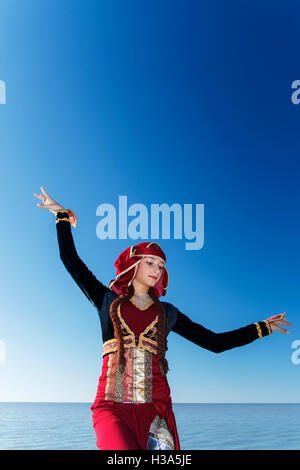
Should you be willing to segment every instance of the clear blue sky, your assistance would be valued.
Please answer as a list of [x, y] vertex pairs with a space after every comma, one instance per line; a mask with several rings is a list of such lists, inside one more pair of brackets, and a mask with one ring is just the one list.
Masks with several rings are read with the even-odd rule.
[[292, 82], [300, 78], [300, 64], [298, 57], [300, 7], [297, 2], [239, 1], [129, 1], [100, 2], [95, 0], [74, 1], [2, 0], [0, 15], [0, 79], [6, 82], [6, 105], [0, 105], [2, 226], [1, 235], [1, 311], [0, 340], [6, 344], [6, 363], [0, 366], [0, 401], [94, 401], [102, 364], [102, 339], [97, 311], [86, 298], [65, 269], [59, 257], [54, 215], [37, 207], [33, 194], [43, 185], [52, 197], [65, 207], [73, 209], [78, 218], [77, 228], [72, 230], [78, 254], [99, 279], [107, 285], [115, 276], [114, 262], [118, 254], [133, 243], [131, 239], [101, 240], [96, 236], [96, 208], [103, 203], [111, 203], [117, 210], [119, 196], [127, 195], [129, 205], [140, 202], [150, 210], [151, 204], [204, 204], [204, 247], [197, 251], [184, 250], [185, 240], [157, 239], [165, 252], [170, 279], [166, 300], [176, 306], [193, 320], [217, 332], [232, 330], [283, 312], [293, 324], [290, 336], [279, 333], [218, 355], [201, 348], [171, 332], [168, 338], [169, 383], [173, 402], [299, 402], [300, 366], [292, 363], [292, 342], [300, 338], [299, 315], [299, 248], [300, 106], [291, 103]]

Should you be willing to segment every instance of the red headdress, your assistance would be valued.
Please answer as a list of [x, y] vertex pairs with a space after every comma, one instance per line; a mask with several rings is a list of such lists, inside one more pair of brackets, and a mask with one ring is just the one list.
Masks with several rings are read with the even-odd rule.
[[[122, 252], [118, 257], [114, 264], [117, 269], [115, 280], [110, 281], [109, 288], [119, 295], [127, 295], [128, 289], [136, 275], [139, 263], [142, 261], [143, 257], [150, 256], [148, 255], [159, 257], [165, 264], [166, 258], [165, 254], [157, 242], [144, 242], [139, 244], [131, 246]], [[168, 284], [169, 277], [166, 268], [164, 267], [160, 278], [157, 284], [153, 288], [156, 297], [165, 296]]]

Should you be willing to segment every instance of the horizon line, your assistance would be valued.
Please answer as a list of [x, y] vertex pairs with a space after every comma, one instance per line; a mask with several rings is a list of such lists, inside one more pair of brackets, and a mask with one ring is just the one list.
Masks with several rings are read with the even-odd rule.
[[[300, 402], [172, 402], [172, 404], [246, 404], [265, 404], [263, 405], [272, 404], [300, 404]], [[47, 404], [52, 403], [61, 404], [59, 403], [72, 404], [88, 404], [92, 405], [93, 403], [94, 402], [77, 401], [71, 402], [73, 401], [0, 401], [0, 405], [2, 403], [43, 403]]]

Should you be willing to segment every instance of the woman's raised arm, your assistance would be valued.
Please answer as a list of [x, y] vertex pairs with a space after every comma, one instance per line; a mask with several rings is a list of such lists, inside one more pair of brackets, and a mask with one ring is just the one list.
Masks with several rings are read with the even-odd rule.
[[56, 226], [60, 257], [67, 270], [79, 287], [88, 299], [96, 308], [100, 309], [101, 307], [104, 296], [108, 290], [108, 287], [102, 284], [87, 267], [78, 255], [75, 246], [71, 230], [71, 222], [68, 211], [52, 199], [42, 186], [41, 189], [44, 195], [33, 194], [44, 202], [41, 204], [36, 204], [41, 208], [46, 208], [56, 215]]

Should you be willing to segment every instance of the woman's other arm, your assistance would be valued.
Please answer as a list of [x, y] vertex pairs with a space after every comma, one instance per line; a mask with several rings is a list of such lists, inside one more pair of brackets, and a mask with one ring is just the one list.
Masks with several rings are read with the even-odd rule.
[[243, 346], [250, 343], [259, 338], [272, 334], [272, 330], [270, 322], [266, 320], [251, 324], [235, 330], [221, 333], [216, 333], [193, 321], [188, 317], [182, 313], [175, 307], [177, 311], [177, 321], [171, 330], [197, 345], [216, 353], [218, 353], [237, 347]]

